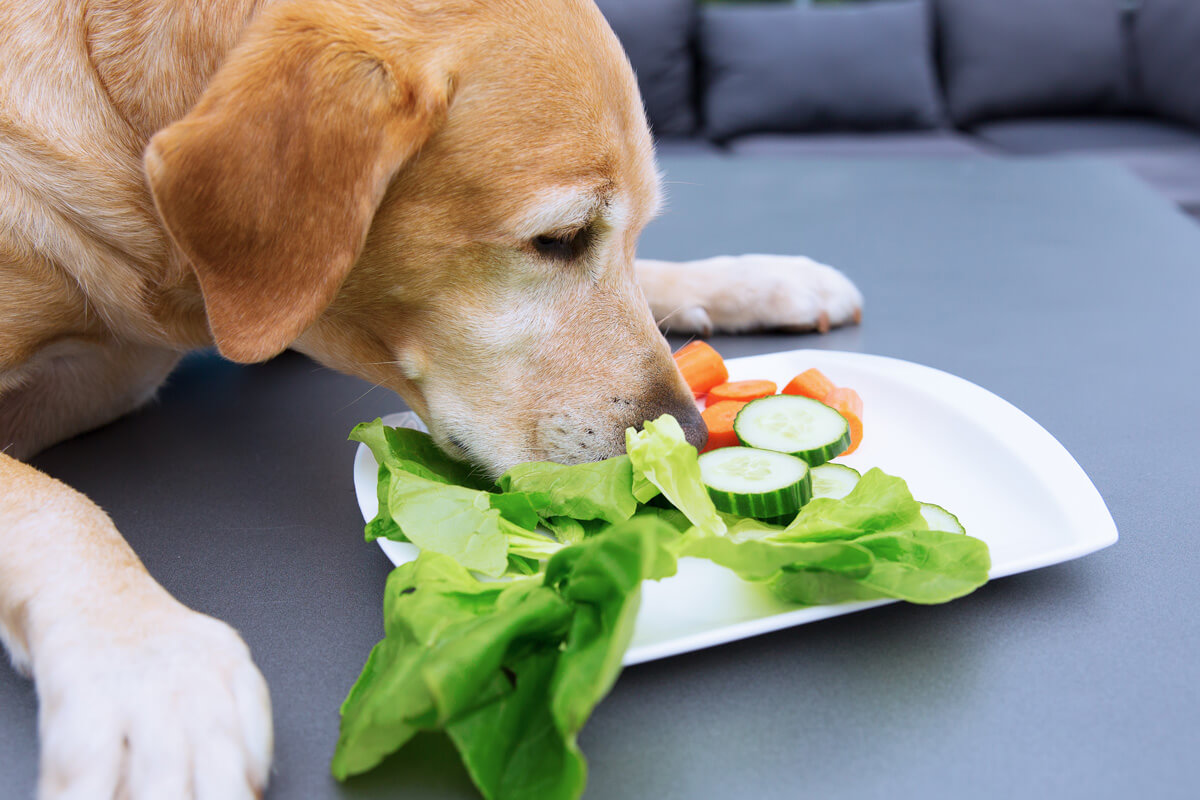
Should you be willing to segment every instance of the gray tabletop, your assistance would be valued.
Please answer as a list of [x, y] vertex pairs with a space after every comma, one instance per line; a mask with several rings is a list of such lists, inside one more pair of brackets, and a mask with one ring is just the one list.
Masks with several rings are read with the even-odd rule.
[[[897, 604], [628, 669], [580, 736], [591, 767], [588, 798], [1155, 797], [1195, 797], [1200, 789], [1193, 762], [1200, 747], [1200, 520], [1197, 401], [1200, 385], [1200, 228], [1123, 172], [1089, 162], [666, 160], [671, 211], [646, 232], [642, 254], [671, 260], [739, 252], [803, 253], [844, 268], [868, 298], [863, 326], [820, 336], [718, 337], [713, 343], [728, 356], [804, 347], [852, 350], [900, 357], [956, 373], [1012, 401], [1057, 436], [1094, 480], [1118, 524], [1120, 543], [1083, 559], [996, 581], [967, 598], [936, 608]], [[35, 463], [103, 504], [156, 577], [185, 603], [229, 621], [242, 632], [272, 688], [278, 750], [269, 799], [476, 797], [449, 744], [435, 736], [421, 736], [377, 771], [340, 786], [327, 776], [340, 703], [381, 631], [380, 594], [389, 566], [376, 546], [363, 544], [350, 473], [354, 447], [344, 439], [353, 423], [402, 408], [396, 398], [291, 355], [247, 369], [202, 354], [185, 362], [157, 403], [134, 416], [47, 451]], [[0, 668], [0, 797], [32, 798], [36, 770], [35, 701], [31, 685]]]

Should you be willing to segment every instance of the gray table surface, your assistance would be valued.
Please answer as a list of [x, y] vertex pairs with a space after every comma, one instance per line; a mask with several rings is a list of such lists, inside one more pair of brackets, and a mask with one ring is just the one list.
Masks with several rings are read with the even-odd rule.
[[[717, 337], [713, 343], [728, 356], [804, 347], [877, 353], [928, 364], [965, 377], [1012, 401], [1058, 437], [1095, 482], [1118, 524], [1120, 543], [1083, 559], [996, 581], [967, 598], [939, 607], [892, 605], [628, 669], [580, 736], [592, 770], [587, 798], [1200, 797], [1194, 762], [1200, 747], [1200, 520], [1197, 401], [1200, 391], [1200, 228], [1123, 172], [1089, 162], [666, 160], [671, 208], [644, 236], [643, 255], [675, 259], [739, 252], [803, 253], [842, 267], [866, 293], [864, 324], [826, 335]], [[364, 544], [350, 474], [354, 446], [344, 440], [353, 423], [402, 408], [396, 398], [291, 355], [247, 369], [204, 355], [187, 360], [153, 407], [44, 453], [35, 464], [84, 491], [107, 509], [154, 575], [182, 601], [230, 622], [243, 633], [272, 688], [278, 750], [269, 799], [476, 797], [449, 744], [433, 735], [421, 737], [375, 772], [339, 787], [327, 774], [340, 703], [381, 631], [380, 594], [389, 566], [377, 547]], [[35, 700], [30, 684], [0, 668], [0, 798], [32, 798], [36, 769]]]

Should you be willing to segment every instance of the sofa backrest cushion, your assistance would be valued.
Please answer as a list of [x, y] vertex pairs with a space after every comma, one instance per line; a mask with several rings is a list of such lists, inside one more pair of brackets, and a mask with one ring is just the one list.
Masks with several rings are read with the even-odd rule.
[[1132, 57], [1143, 102], [1148, 112], [1200, 128], [1200, 0], [1141, 0], [1134, 12], [1132, 25], [1133, 53]]
[[694, 57], [692, 48], [697, 24], [698, 10], [695, 0], [596, 0], [597, 4], [623, 45], [635, 72], [652, 131], [656, 137], [686, 136], [694, 133], [697, 126], [695, 104]]
[[936, 0], [938, 42], [948, 111], [955, 124], [964, 125], [1001, 117], [1108, 113], [1126, 110], [1132, 103], [1124, 59], [1120, 7], [1124, 0]]
[[703, 83], [702, 100], [705, 133], [718, 141], [747, 133], [936, 128], [943, 116], [931, 58], [929, 14], [924, 0], [892, 0], [833, 6], [709, 6], [701, 16], [699, 43]]

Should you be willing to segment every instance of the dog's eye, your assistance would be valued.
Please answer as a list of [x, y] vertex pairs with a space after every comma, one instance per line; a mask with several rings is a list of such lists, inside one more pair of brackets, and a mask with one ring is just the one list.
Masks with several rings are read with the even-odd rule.
[[558, 260], [567, 261], [575, 259], [586, 249], [588, 236], [587, 227], [573, 232], [546, 234], [535, 237], [532, 242], [535, 251], [542, 257]]

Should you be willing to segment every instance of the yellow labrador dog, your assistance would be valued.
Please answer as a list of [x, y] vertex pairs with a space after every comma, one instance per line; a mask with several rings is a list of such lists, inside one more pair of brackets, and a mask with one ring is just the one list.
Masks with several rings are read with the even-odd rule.
[[260, 794], [268, 777], [273, 738], [267, 689], [243, 642], [229, 626], [181, 606], [149, 576], [104, 512], [82, 495], [19, 461], [64, 438], [105, 423], [146, 403], [185, 351], [215, 345], [228, 359], [254, 363], [293, 347], [332, 367], [393, 389], [426, 421], [440, 446], [497, 474], [520, 460], [594, 460], [621, 451], [625, 427], [670, 411], [698, 444], [705, 432], [654, 319], [657, 314], [681, 329], [820, 328], [857, 319], [861, 296], [840, 273], [806, 259], [752, 256], [679, 265], [635, 260], [636, 238], [662, 202], [651, 142], [632, 72], [614, 36], [590, 0], [99, 0], [8, 0], [0, 8], [0, 411], [0, 634], [17, 668], [33, 675], [39, 698], [41, 798], [241, 798]]

